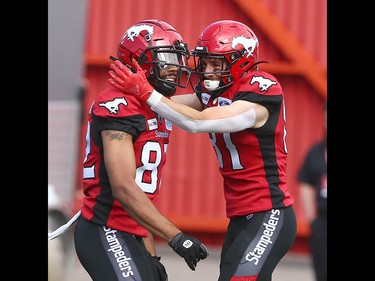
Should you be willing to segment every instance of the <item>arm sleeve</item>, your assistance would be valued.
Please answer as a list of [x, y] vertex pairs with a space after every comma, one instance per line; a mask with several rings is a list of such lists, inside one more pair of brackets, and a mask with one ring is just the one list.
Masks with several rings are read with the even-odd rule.
[[242, 113], [235, 116], [220, 119], [204, 120], [194, 120], [187, 117], [179, 113], [171, 108], [161, 101], [161, 94], [157, 95], [158, 94], [153, 93], [147, 102], [151, 107], [155, 111], [161, 115], [161, 116], [170, 121], [179, 127], [191, 133], [207, 132], [218, 133], [230, 133], [240, 131], [252, 127], [255, 123], [256, 114], [254, 109], [252, 108]]

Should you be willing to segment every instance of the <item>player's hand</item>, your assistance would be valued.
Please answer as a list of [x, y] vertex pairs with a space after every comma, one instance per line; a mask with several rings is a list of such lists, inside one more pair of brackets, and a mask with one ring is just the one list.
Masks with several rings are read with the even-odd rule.
[[197, 239], [184, 234], [184, 233], [180, 232], [168, 243], [171, 248], [178, 254], [185, 259], [185, 261], [190, 268], [190, 269], [194, 271], [198, 261], [205, 259], [208, 255], [208, 251], [204, 244], [203, 244]]
[[152, 259], [157, 269], [159, 276], [159, 280], [162, 281], [166, 281], [168, 280], [168, 276], [166, 270], [164, 266], [160, 261], [161, 257], [156, 256], [152, 256]]
[[133, 95], [142, 101], [146, 101], [149, 97], [154, 89], [148, 82], [143, 69], [142, 69], [134, 58], [132, 61], [134, 69], [136, 69], [136, 73], [133, 73], [130, 68], [125, 65], [118, 60], [117, 60], [110, 64], [110, 69], [109, 73], [110, 77], [108, 81], [112, 86], [125, 93], [129, 93]]

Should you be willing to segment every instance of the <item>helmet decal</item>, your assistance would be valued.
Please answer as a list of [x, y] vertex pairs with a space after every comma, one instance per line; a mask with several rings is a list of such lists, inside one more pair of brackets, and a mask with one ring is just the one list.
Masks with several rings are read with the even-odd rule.
[[190, 56], [189, 50], [181, 35], [169, 24], [163, 21], [154, 19], [148, 19], [137, 23], [127, 29], [121, 38], [117, 48], [117, 59], [127, 65], [131, 66], [133, 58], [137, 60], [140, 66], [144, 71], [148, 81], [156, 90], [166, 96], [170, 96], [174, 94], [176, 90], [176, 86], [186, 88], [190, 79], [191, 71], [188, 65], [188, 59]]
[[[246, 25], [240, 22], [232, 20], [221, 20], [208, 25], [200, 35], [198, 41], [194, 50], [190, 53], [194, 59], [194, 73], [196, 76], [196, 84], [195, 89], [199, 91], [201, 89], [209, 91], [218, 96], [222, 94], [224, 89], [230, 86], [244, 75], [250, 71], [254, 71], [258, 70], [257, 64], [259, 64], [259, 42], [255, 33]], [[223, 63], [221, 69], [217, 68], [212, 68], [208, 70], [206, 66], [212, 58], [220, 59]], [[215, 88], [212, 82], [207, 80], [219, 81], [219, 85]], [[212, 74], [217, 76], [212, 78]]]
[[234, 48], [239, 44], [243, 45], [246, 50], [247, 56], [246, 56], [247, 58], [252, 55], [258, 41], [252, 38], [247, 38], [244, 36], [240, 36], [238, 37], [233, 37], [232, 46], [232, 48]]
[[138, 26], [133, 26], [128, 29], [126, 33], [127, 33], [128, 39], [129, 40], [134, 41], [134, 37], [138, 37], [141, 31], [146, 30], [148, 31], [151, 36], [153, 33], [153, 26], [145, 25], [147, 24], [143, 24]]

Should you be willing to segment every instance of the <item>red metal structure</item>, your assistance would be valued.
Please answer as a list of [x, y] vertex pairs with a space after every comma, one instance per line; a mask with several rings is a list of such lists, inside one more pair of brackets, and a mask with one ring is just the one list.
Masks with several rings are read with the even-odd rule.
[[[107, 86], [107, 76], [110, 55], [115, 55], [118, 42], [124, 31], [133, 24], [143, 19], [156, 18], [164, 20], [174, 26], [192, 48], [201, 31], [209, 24], [217, 20], [232, 19], [245, 23], [254, 30], [260, 40], [260, 59], [270, 62], [260, 67], [276, 76], [284, 88], [287, 114], [288, 174], [289, 187], [296, 200], [295, 206], [298, 220], [298, 239], [303, 240], [310, 234], [300, 206], [296, 173], [308, 148], [324, 134], [324, 125], [323, 105], [327, 98], [327, 0], [284, 0], [207, 0], [203, 1], [189, 0], [137, 0], [133, 1], [115, 0], [106, 1], [98, 0], [89, 0], [86, 30], [86, 40], [84, 61], [86, 66], [84, 75], [88, 82], [84, 99], [80, 157], [78, 163], [77, 194], [80, 194], [81, 165], [84, 154], [84, 134], [88, 109], [95, 95]], [[174, 126], [165, 169], [161, 197], [158, 203], [161, 212], [184, 230], [205, 234], [213, 242], [224, 233], [227, 223], [221, 177], [218, 170], [216, 157], [206, 134], [189, 134]], [[180, 92], [193, 92], [191, 87]]]

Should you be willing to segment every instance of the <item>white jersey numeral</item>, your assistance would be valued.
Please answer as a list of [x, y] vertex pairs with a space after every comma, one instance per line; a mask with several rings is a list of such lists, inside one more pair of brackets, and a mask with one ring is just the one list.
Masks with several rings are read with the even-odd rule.
[[[228, 133], [222, 133], [223, 137], [225, 144], [225, 145], [229, 152], [231, 161], [232, 169], [235, 170], [239, 170], [244, 168], [241, 164], [240, 157], [236, 147], [233, 143], [230, 136], [232, 134]], [[214, 133], [210, 133], [210, 139], [213, 146], [216, 152], [220, 167], [223, 168], [223, 165], [222, 154], [219, 148], [216, 144], [216, 136]]]
[[[143, 166], [136, 168], [136, 175], [135, 180], [138, 186], [145, 192], [150, 193], [155, 193], [157, 186], [158, 175], [158, 171], [157, 167], [158, 167], [161, 161], [162, 155], [162, 151], [159, 143], [155, 142], [148, 142], [142, 147], [141, 160]], [[151, 172], [151, 181], [146, 183], [143, 179], [143, 176], [146, 171]], [[151, 154], [155, 154], [155, 157], [151, 157]], [[151, 159], [155, 159], [156, 160], [151, 162]]]
[[[241, 164], [240, 156], [236, 147], [233, 143], [231, 139], [231, 134], [229, 133], [223, 133], [223, 139], [227, 150], [229, 151], [232, 168], [234, 170], [240, 170], [244, 168]], [[215, 133], [210, 133], [210, 139], [212, 144], [214, 148], [219, 162], [220, 168], [223, 168], [223, 157], [221, 152], [219, 148], [216, 143], [217, 142]], [[287, 133], [285, 124], [284, 126], [283, 133], [283, 139], [284, 149], [286, 153], [288, 153], [287, 149], [286, 138]], [[286, 115], [285, 104], [283, 100], [282, 107], [282, 115], [286, 125]]]
[[[145, 192], [149, 193], [153, 193], [157, 190], [158, 172], [158, 166], [160, 165], [162, 158], [162, 150], [158, 142], [146, 142], [142, 149], [141, 158], [142, 166], [138, 167], [136, 171], [135, 181], [140, 188]], [[83, 167], [83, 179], [95, 178], [95, 165], [91, 167]], [[88, 123], [88, 127], [86, 134], [86, 145], [84, 162], [85, 162], [90, 152], [91, 143], [90, 142], [90, 124]], [[145, 172], [150, 172], [150, 181], [145, 181], [144, 176]]]

